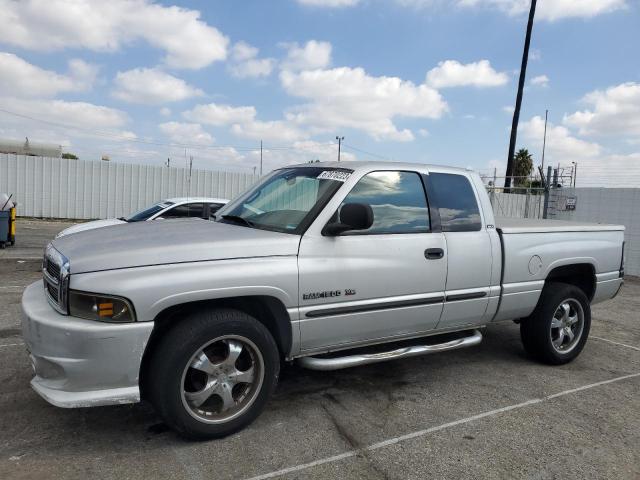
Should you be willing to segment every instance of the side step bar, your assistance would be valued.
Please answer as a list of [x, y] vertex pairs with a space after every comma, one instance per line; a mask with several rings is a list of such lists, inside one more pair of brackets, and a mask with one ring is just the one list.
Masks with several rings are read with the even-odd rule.
[[399, 359], [473, 346], [479, 344], [482, 340], [482, 335], [479, 330], [474, 330], [471, 336], [461, 338], [438, 344], [428, 345], [418, 345], [405, 347], [385, 352], [352, 355], [341, 357], [326, 358], [316, 357], [303, 357], [296, 360], [302, 367], [314, 370], [328, 371]]

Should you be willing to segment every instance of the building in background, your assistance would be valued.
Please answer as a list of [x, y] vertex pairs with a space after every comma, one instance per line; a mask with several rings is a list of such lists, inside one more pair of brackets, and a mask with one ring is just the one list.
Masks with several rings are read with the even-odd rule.
[[51, 157], [60, 158], [62, 155], [62, 145], [32, 142], [26, 137], [24, 141], [4, 139], [0, 139], [0, 153], [34, 156]]

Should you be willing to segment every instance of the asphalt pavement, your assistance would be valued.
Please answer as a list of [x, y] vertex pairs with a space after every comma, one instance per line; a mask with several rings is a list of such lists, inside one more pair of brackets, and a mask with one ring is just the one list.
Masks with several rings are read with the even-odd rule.
[[45, 243], [67, 223], [21, 220], [18, 224], [18, 246], [0, 253], [0, 475], [0, 479], [181, 479], [316, 478], [418, 479], [431, 478], [611, 478], [640, 479], [640, 279], [630, 277], [617, 299], [593, 307], [592, 334], [583, 352], [573, 363], [556, 368], [536, 363], [526, 355], [520, 342], [518, 326], [510, 322], [493, 325], [483, 331], [485, 339], [478, 347], [333, 372], [306, 371], [294, 365], [284, 366], [279, 387], [263, 414], [250, 427], [226, 439], [204, 442], [187, 442], [168, 430], [149, 406], [143, 404], [68, 410], [52, 407], [30, 389], [31, 370], [20, 332], [19, 300], [23, 287], [40, 278], [39, 261]]

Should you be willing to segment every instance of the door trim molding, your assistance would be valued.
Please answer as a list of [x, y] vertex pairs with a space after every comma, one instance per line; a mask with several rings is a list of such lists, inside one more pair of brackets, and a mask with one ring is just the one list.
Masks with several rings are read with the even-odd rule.
[[312, 318], [359, 313], [390, 309], [418, 306], [431, 305], [441, 303], [449, 303], [487, 297], [488, 293], [486, 289], [476, 291], [447, 295], [442, 295], [424, 298], [416, 298], [405, 300], [399, 300], [344, 306], [338, 306], [326, 308], [320, 308], [309, 311], [305, 313], [305, 318]]
[[306, 313], [305, 317], [310, 318], [357, 313], [397, 308], [437, 304], [444, 302], [444, 296], [438, 296], [436, 297], [424, 298], [376, 303], [371, 303], [362, 305], [344, 306], [313, 310]]

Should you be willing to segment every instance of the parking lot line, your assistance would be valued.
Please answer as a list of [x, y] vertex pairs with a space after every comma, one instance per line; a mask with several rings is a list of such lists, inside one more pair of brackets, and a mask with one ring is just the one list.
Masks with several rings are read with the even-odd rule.
[[24, 342], [20, 342], [18, 343], [4, 344], [0, 344], [0, 348], [14, 346], [20, 346], [24, 345]]
[[544, 397], [536, 398], [523, 402], [492, 410], [443, 424], [392, 438], [358, 449], [350, 450], [344, 453], [320, 459], [307, 463], [294, 466], [252, 477], [247, 480], [263, 480], [305, 470], [316, 466], [339, 461], [356, 456], [362, 452], [373, 451], [415, 438], [422, 437], [432, 433], [440, 431], [488, 417], [515, 410], [586, 390], [633, 378], [640, 377], [640, 373], [634, 373], [594, 383], [563, 391], [550, 395]]
[[608, 339], [592, 335], [590, 335], [589, 338], [593, 338], [596, 339], [616, 345], [632, 349], [638, 351], [640, 351], [640, 347], [637, 347], [630, 345], [618, 342], [613, 341]]

